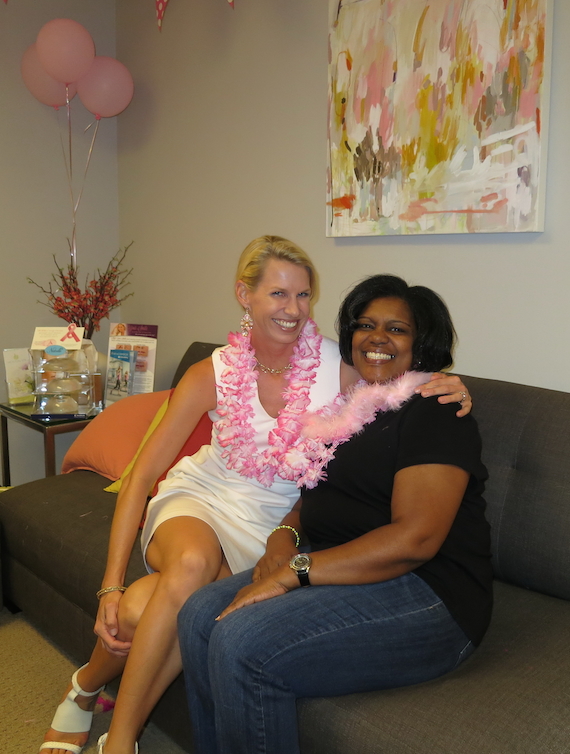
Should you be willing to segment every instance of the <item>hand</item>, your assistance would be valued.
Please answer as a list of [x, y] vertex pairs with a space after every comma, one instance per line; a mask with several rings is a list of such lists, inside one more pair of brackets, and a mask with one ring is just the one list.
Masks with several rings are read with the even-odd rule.
[[266, 546], [266, 552], [258, 562], [254, 568], [252, 576], [252, 581], [254, 582], [266, 577], [273, 573], [279, 567], [289, 562], [294, 555], [298, 554], [299, 550], [295, 545], [295, 535], [288, 529], [284, 528], [273, 531], [269, 537]]
[[117, 657], [126, 657], [131, 647], [131, 642], [124, 642], [116, 638], [119, 631], [118, 616], [118, 606], [123, 593], [118, 592], [111, 592], [101, 596], [97, 617], [94, 629], [95, 634], [100, 638], [106, 650], [111, 654]]
[[231, 613], [246, 606], [282, 595], [300, 586], [297, 578], [293, 572], [286, 566], [288, 573], [280, 569], [279, 573], [272, 576], [261, 579], [241, 589], [230, 604], [216, 619], [219, 621]]
[[291, 559], [294, 555], [298, 554], [299, 550], [292, 543], [283, 543], [283, 548], [273, 547], [269, 548], [256, 565], [253, 570], [252, 581], [255, 582], [267, 577], [283, 565], [288, 564]]
[[416, 389], [416, 393], [421, 394], [423, 398], [436, 395], [439, 396], [438, 401], [443, 404], [456, 402], [461, 404], [461, 408], [455, 413], [459, 417], [463, 417], [470, 413], [472, 409], [472, 400], [467, 387], [464, 385], [459, 376], [440, 373], [434, 373], [431, 377], [430, 381]]

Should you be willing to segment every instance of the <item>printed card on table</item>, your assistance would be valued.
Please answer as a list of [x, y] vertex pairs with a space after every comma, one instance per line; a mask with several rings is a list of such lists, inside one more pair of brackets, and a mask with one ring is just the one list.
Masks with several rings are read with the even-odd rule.
[[30, 354], [28, 348], [11, 348], [3, 350], [8, 398], [9, 404], [17, 404], [32, 403], [34, 400], [34, 381], [32, 371], [32, 364]]
[[36, 327], [34, 333], [31, 350], [44, 350], [49, 346], [60, 346], [64, 349], [71, 350], [77, 350], [81, 349], [84, 332], [85, 328], [71, 323], [64, 327]]

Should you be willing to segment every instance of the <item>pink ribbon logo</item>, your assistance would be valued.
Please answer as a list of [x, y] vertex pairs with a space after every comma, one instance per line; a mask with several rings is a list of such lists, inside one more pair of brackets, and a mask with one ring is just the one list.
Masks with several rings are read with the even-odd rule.
[[74, 332], [77, 326], [74, 322], [68, 325], [68, 330], [66, 334], [61, 338], [60, 342], [62, 342], [69, 338], [75, 340], [76, 342], [80, 342], [79, 338]]

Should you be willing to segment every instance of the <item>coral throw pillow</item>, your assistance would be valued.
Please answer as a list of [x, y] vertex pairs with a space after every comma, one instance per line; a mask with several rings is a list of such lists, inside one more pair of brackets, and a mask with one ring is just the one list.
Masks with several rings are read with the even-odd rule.
[[65, 455], [62, 465], [62, 474], [80, 469], [91, 470], [111, 480], [117, 480], [135, 455], [158, 410], [163, 406], [170, 396], [170, 391], [166, 390], [127, 397], [111, 405], [94, 418], [78, 436]]
[[[79, 435], [65, 455], [62, 466], [62, 474], [81, 469], [93, 471], [115, 482], [108, 490], [117, 492], [120, 488], [120, 482], [132, 466], [142, 447], [164, 414], [172, 391], [166, 390], [127, 397], [111, 405], [93, 419], [90, 423]], [[211, 421], [206, 413], [196, 427], [171, 465], [185, 455], [192, 455], [204, 444], [209, 444], [211, 437]]]

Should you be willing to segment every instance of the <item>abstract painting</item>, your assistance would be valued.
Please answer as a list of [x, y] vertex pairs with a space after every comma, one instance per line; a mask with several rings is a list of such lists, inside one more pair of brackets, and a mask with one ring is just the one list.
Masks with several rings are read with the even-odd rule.
[[327, 236], [346, 236], [511, 232], [536, 232], [544, 229], [549, 63], [551, 52], [551, 10], [548, 0], [330, 0]]

